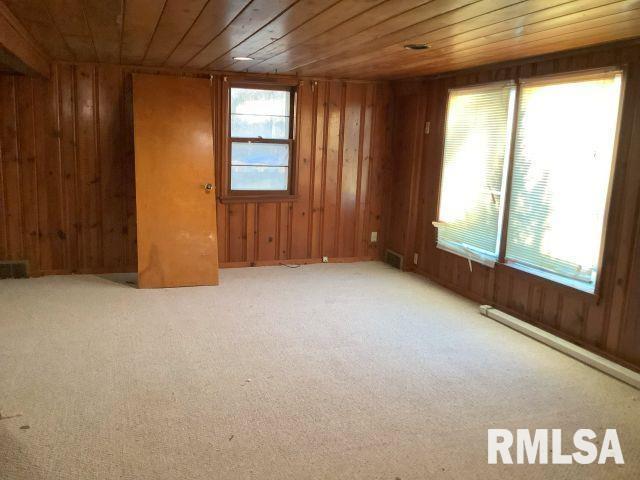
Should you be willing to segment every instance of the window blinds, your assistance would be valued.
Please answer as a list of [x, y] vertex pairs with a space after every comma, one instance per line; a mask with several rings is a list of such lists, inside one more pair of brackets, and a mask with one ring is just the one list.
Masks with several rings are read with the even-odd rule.
[[598, 266], [618, 115], [621, 84], [621, 72], [608, 72], [587, 76], [524, 82], [521, 88], [516, 132], [506, 251], [506, 261], [547, 271], [589, 286], [587, 290], [593, 290]]
[[487, 86], [450, 90], [446, 123], [444, 157], [441, 184], [438, 221], [433, 223], [438, 227], [438, 246], [458, 252], [469, 258], [477, 259], [477, 253], [495, 259], [498, 253], [498, 245], [507, 160], [509, 155], [511, 121], [515, 91], [513, 83], [500, 83]]

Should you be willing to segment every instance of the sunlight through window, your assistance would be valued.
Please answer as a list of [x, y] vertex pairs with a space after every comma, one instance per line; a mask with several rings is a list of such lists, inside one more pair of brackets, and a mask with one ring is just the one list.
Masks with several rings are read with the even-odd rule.
[[439, 245], [451, 249], [472, 250], [490, 257], [497, 256], [499, 230], [505, 177], [504, 171], [508, 152], [508, 141], [511, 115], [515, 86], [511, 84], [493, 84], [486, 87], [476, 87], [468, 89], [457, 89], [450, 92], [447, 116], [444, 159], [441, 188], [438, 237]]
[[292, 136], [292, 91], [288, 88], [247, 88], [231, 87], [230, 92], [230, 112], [231, 160], [230, 175], [231, 191], [264, 192], [285, 192], [289, 190]]
[[[438, 229], [438, 246], [477, 261], [496, 260], [586, 291], [594, 292], [600, 261], [607, 202], [614, 154], [622, 81], [621, 71], [599, 71], [521, 81], [518, 85], [504, 83], [452, 90], [449, 97], [438, 220], [434, 224]], [[506, 232], [506, 245], [499, 245]]]
[[621, 73], [614, 72], [595, 76], [526, 82], [522, 86], [517, 125], [506, 256], [507, 260], [534, 267], [593, 285], [596, 279], [614, 146], [621, 86]]

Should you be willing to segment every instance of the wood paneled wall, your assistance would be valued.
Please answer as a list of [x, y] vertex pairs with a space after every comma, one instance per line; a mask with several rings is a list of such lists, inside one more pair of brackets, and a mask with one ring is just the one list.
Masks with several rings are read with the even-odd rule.
[[[391, 199], [394, 211], [386, 228], [389, 233], [387, 246], [404, 254], [408, 267], [476, 301], [496, 306], [521, 318], [616, 359], [640, 367], [640, 117], [640, 47], [632, 45], [617, 45], [451, 75], [396, 83], [394, 87], [395, 117], [393, 139], [394, 178]], [[506, 79], [512, 79], [622, 64], [627, 69], [625, 94], [617, 160], [605, 247], [601, 293], [596, 297], [499, 264], [493, 269], [474, 263], [471, 272], [467, 260], [436, 248], [436, 232], [431, 222], [436, 219], [444, 138], [445, 110], [449, 88]], [[412, 265], [413, 253], [419, 254], [418, 265]], [[430, 124], [429, 134], [424, 133], [427, 120]]]
[[296, 146], [297, 167], [295, 171], [295, 201], [267, 203], [218, 203], [218, 237], [221, 262], [228, 266], [243, 266], [255, 264], [270, 264], [290, 260], [294, 262], [315, 261], [326, 255], [332, 259], [351, 260], [378, 258], [382, 237], [375, 243], [370, 243], [371, 231], [380, 235], [384, 192], [390, 188], [384, 183], [390, 178], [387, 149], [390, 132], [388, 118], [390, 89], [382, 84], [329, 81], [303, 81], [298, 87], [296, 128], [298, 132]]
[[49, 80], [18, 76], [0, 76], [0, 113], [2, 124], [0, 206], [0, 259], [17, 260], [28, 259], [30, 275], [57, 273], [130, 271], [135, 269], [136, 259], [135, 191], [130, 102], [125, 101], [125, 74], [120, 67], [95, 67], [91, 65], [56, 65]]
[[[8, 75], [0, 75], [0, 260], [29, 260], [31, 275], [79, 272], [90, 273], [136, 270], [136, 229], [134, 167], [131, 101], [131, 68], [111, 65], [55, 63], [50, 80]], [[218, 204], [218, 224], [221, 265], [228, 266], [319, 260], [324, 254], [336, 260], [377, 258], [379, 244], [369, 243], [370, 231], [378, 231], [381, 239], [382, 199], [389, 172], [387, 146], [390, 91], [386, 84], [303, 80], [298, 90], [297, 199], [282, 203], [254, 203]], [[212, 78], [213, 108], [216, 115], [222, 77]]]

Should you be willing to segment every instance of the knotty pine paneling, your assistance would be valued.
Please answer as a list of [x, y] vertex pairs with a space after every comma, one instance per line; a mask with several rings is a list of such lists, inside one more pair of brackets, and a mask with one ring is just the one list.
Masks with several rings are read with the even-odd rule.
[[[55, 63], [50, 80], [4, 75], [0, 77], [0, 260], [29, 260], [31, 275], [78, 272], [91, 273], [136, 270], [135, 187], [131, 95], [131, 68], [108, 65]], [[382, 237], [382, 206], [389, 176], [388, 154], [390, 90], [386, 84], [303, 80], [298, 88], [296, 200], [276, 203], [218, 203], [219, 260], [222, 266], [237, 266], [318, 261], [325, 255], [337, 260], [378, 258]], [[220, 122], [221, 76], [211, 78], [216, 144], [221, 145]], [[379, 232], [379, 243], [369, 243], [371, 230]], [[216, 159], [222, 157], [216, 147]]]
[[131, 125], [125, 105], [125, 72], [119, 67], [106, 66], [98, 68], [91, 65], [56, 65], [49, 80], [18, 76], [1, 76], [0, 83], [2, 133], [1, 140], [1, 175], [0, 190], [3, 206], [0, 211], [3, 226], [0, 230], [0, 259], [29, 261], [31, 275], [51, 273], [128, 271], [135, 268], [135, 212]]
[[[288, 261], [318, 261], [323, 256], [341, 260], [378, 258], [381, 239], [383, 196], [388, 187], [384, 184], [390, 176], [386, 153], [389, 133], [388, 118], [390, 91], [383, 84], [334, 81], [304, 81], [298, 86], [297, 115], [297, 138], [296, 201], [218, 204], [218, 232], [221, 264], [229, 266], [240, 266]], [[371, 231], [378, 231], [378, 243], [370, 243]]]
[[[394, 171], [392, 198], [393, 212], [385, 229], [389, 233], [386, 246], [403, 253], [407, 259], [412, 259], [414, 252], [419, 254], [418, 266], [406, 261], [408, 267], [480, 303], [490, 304], [613, 358], [640, 368], [640, 219], [640, 48], [636, 45], [613, 45], [557, 56], [541, 58], [439, 77], [394, 83], [395, 120], [393, 129]], [[431, 222], [436, 219], [444, 137], [445, 114], [448, 88], [493, 81], [573, 71], [613, 65], [623, 66], [626, 70], [626, 83], [617, 161], [605, 245], [601, 290], [596, 297], [499, 264], [493, 269], [474, 263], [471, 272], [467, 260], [436, 248], [436, 232]], [[425, 120], [430, 122], [429, 135], [424, 132]]]
[[[31, 35], [52, 59], [60, 61], [112, 63], [218, 71], [292, 74], [311, 77], [346, 78], [406, 78], [581, 47], [640, 36], [640, 11], [636, 0], [392, 0], [173, 0], [3, 0], [25, 28], [22, 37]], [[429, 42], [429, 52], [403, 49], [405, 44]], [[235, 61], [236, 57], [252, 57], [247, 61]]]

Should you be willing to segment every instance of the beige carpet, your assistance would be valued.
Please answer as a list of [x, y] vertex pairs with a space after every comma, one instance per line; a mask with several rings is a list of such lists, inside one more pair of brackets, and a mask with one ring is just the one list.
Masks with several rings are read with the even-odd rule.
[[[379, 263], [362, 263], [222, 270], [220, 286], [164, 290], [138, 290], [127, 285], [122, 277], [66, 276], [0, 281], [0, 410], [5, 418], [0, 421], [0, 479], [341, 479], [640, 478], [640, 392], [477, 314], [477, 305], [413, 275], [405, 274]], [[490, 466], [486, 464], [486, 435], [488, 428], [565, 428], [569, 442], [576, 428], [592, 428], [601, 436], [606, 427], [617, 428], [626, 462], [625, 466]]]

